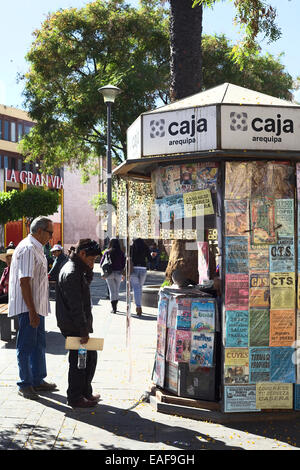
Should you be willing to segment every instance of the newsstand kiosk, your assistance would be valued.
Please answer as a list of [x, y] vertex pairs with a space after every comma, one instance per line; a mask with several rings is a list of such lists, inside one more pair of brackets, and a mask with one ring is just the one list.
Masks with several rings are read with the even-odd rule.
[[[155, 213], [151, 228], [153, 238], [172, 239], [185, 239], [187, 244], [194, 244], [195, 254], [198, 258], [199, 285], [181, 288], [170, 286], [161, 288], [158, 301], [157, 344], [154, 381], [161, 395], [169, 393], [174, 398], [169, 411], [188, 416], [214, 419], [216, 411], [222, 416], [253, 416], [257, 419], [273, 410], [276, 415], [286, 413], [295, 416], [300, 408], [300, 372], [297, 367], [299, 326], [299, 278], [300, 262], [299, 247], [300, 213], [298, 206], [300, 194], [300, 105], [230, 84], [225, 84], [140, 115], [127, 131], [128, 159], [113, 172], [121, 179], [151, 180], [151, 214]], [[189, 399], [188, 406], [174, 409], [175, 397]], [[214, 292], [213, 281], [218, 275], [222, 286], [219, 292]]]

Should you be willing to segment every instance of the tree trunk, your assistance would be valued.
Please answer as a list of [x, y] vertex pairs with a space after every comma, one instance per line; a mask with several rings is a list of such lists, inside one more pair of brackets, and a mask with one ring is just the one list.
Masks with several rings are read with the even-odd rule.
[[[202, 49], [201, 45], [202, 33], [202, 7], [192, 8], [193, 0], [170, 0], [170, 38], [171, 46], [170, 69], [171, 78], [170, 93], [172, 102], [186, 97], [201, 91], [202, 85]], [[176, 269], [180, 269], [185, 277], [199, 283], [198, 266], [198, 257], [197, 252], [185, 249], [186, 242], [183, 240], [173, 240], [166, 273], [166, 279], [172, 283], [172, 272]]]
[[171, 44], [170, 59], [170, 71], [171, 77], [170, 94], [172, 102], [183, 98], [201, 91], [202, 83], [202, 53], [201, 49], [202, 29], [202, 5], [192, 8], [193, 0], [170, 0], [170, 40]]

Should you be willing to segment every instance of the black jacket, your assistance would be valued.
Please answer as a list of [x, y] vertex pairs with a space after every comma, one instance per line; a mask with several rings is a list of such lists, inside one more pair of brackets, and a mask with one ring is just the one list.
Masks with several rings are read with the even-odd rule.
[[61, 253], [55, 260], [50, 271], [49, 272], [49, 277], [51, 281], [58, 281], [59, 275], [60, 270], [64, 264], [68, 261], [68, 256], [63, 253]]
[[93, 332], [92, 324], [93, 322], [91, 307], [90, 288], [89, 286], [93, 275], [92, 270], [75, 254], [71, 254], [70, 258], [67, 262], [61, 269], [57, 286], [56, 297], [56, 316], [58, 326], [64, 336], [76, 336], [83, 337]]

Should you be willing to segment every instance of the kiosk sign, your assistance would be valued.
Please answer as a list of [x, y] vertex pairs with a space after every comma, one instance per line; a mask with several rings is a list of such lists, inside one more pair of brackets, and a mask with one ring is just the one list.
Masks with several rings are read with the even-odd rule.
[[300, 108], [264, 106], [231, 106], [221, 105], [221, 149], [239, 149], [268, 150], [282, 150], [299, 151], [300, 147]]
[[205, 107], [201, 107], [156, 113], [152, 113], [143, 115], [143, 156], [172, 154], [185, 153], [215, 149], [217, 144], [216, 131], [216, 106], [209, 106]]

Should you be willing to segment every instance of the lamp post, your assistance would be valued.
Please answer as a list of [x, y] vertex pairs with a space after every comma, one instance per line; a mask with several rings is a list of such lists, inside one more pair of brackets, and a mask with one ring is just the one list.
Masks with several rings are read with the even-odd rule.
[[[121, 89], [115, 86], [111, 85], [107, 85], [99, 88], [99, 92], [103, 95], [104, 101], [107, 106], [107, 203], [110, 207], [112, 203], [112, 190], [111, 179], [112, 175], [111, 142], [111, 107], [114, 102], [117, 95], [121, 93]], [[109, 206], [108, 215], [108, 225], [107, 230], [108, 236], [112, 236], [111, 212]]]

